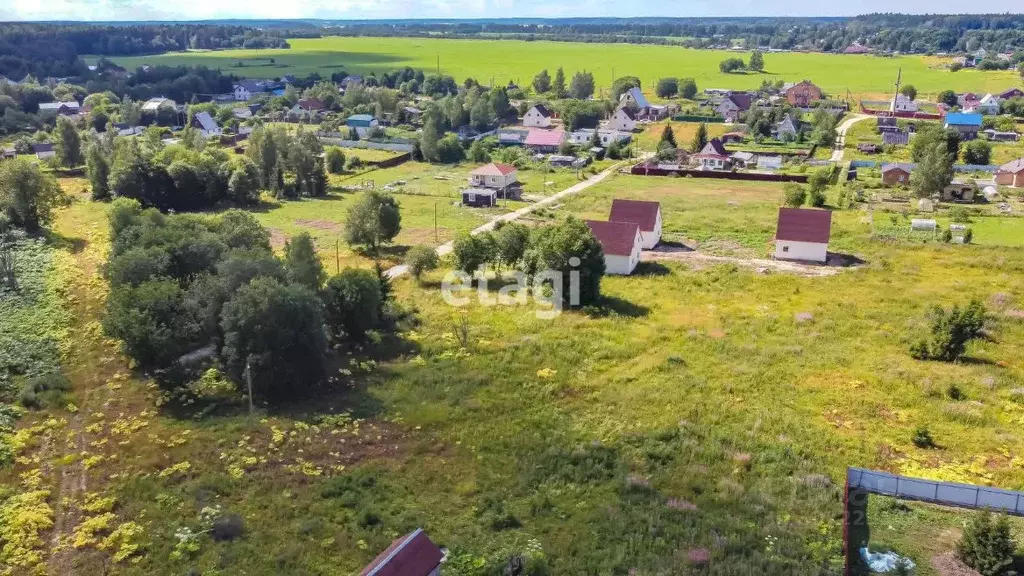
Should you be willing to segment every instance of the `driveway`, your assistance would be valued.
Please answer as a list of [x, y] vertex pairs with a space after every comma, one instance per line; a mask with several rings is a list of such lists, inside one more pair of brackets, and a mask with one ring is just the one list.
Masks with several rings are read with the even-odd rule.
[[833, 162], [842, 162], [844, 154], [845, 140], [846, 133], [852, 125], [860, 121], [874, 117], [870, 115], [861, 114], [857, 114], [848, 118], [837, 127], [836, 149], [834, 150], [830, 159]]

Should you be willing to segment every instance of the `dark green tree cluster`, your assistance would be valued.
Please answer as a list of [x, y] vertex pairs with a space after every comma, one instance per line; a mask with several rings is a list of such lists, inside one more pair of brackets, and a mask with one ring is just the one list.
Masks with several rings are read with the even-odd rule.
[[0, 232], [10, 224], [33, 233], [49, 223], [54, 209], [67, 203], [68, 199], [56, 179], [50, 174], [42, 170], [38, 164], [26, 158], [19, 157], [0, 162]]
[[322, 144], [313, 132], [306, 131], [300, 126], [299, 130], [294, 134], [280, 128], [258, 128], [251, 133], [249, 146], [246, 151], [246, 158], [255, 165], [259, 174], [262, 188], [269, 190], [282, 197], [291, 198], [302, 196], [316, 197], [325, 195], [327, 191], [327, 176]]
[[379, 275], [371, 271], [347, 270], [328, 280], [310, 235], [303, 232], [286, 243], [283, 259], [273, 255], [268, 232], [249, 213], [231, 209], [216, 219], [187, 214], [165, 215], [153, 208], [143, 209], [137, 201], [120, 197], [110, 205], [109, 218], [113, 239], [111, 252], [104, 271], [112, 287], [103, 324], [105, 333], [122, 341], [125, 352], [142, 367], [156, 370], [164, 386], [175, 387], [182, 383], [176, 376], [184, 370], [182, 357], [213, 346], [214, 356], [244, 392], [246, 377], [252, 378], [254, 394], [271, 402], [295, 398], [325, 380], [328, 343], [363, 340], [366, 331], [379, 327], [386, 311], [387, 293]]
[[1012, 569], [1015, 561], [1016, 547], [1008, 520], [1005, 515], [999, 515], [995, 520], [990, 510], [981, 510], [975, 514], [965, 528], [956, 548], [956, 555], [963, 563], [983, 576], [1012, 576], [1016, 574]]
[[[600, 298], [600, 283], [605, 271], [604, 255], [600, 244], [583, 221], [572, 216], [554, 225], [531, 229], [518, 223], [505, 224], [490, 232], [474, 235], [464, 233], [455, 239], [452, 253], [455, 267], [468, 274], [474, 274], [488, 266], [497, 271], [504, 269], [517, 269], [532, 277], [542, 271], [554, 271], [562, 273], [563, 282], [561, 293], [565, 308], [597, 304]], [[570, 273], [579, 275], [579, 300], [573, 303], [569, 285]]]

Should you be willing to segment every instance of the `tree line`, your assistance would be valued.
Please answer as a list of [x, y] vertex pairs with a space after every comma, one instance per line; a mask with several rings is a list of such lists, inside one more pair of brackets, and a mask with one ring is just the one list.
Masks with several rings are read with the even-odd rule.
[[921, 53], [978, 50], [1013, 51], [1024, 43], [1024, 14], [951, 15], [909, 15], [888, 13], [834, 18], [809, 17], [805, 18], [630, 18], [551, 19], [538, 22], [503, 22], [499, 21], [459, 22], [414, 21], [355, 23], [325, 29], [325, 34], [348, 36], [435, 36], [441, 34], [446, 37], [615, 43], [677, 44], [699, 48], [722, 46], [727, 42], [740, 41], [747, 47], [840, 51], [856, 41], [877, 50]]

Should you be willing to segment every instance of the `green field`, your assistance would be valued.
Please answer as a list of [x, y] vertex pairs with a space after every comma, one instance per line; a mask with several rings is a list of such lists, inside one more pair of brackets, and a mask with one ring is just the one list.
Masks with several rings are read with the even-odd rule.
[[[843, 479], [847, 465], [1016, 489], [1024, 487], [1024, 362], [1024, 250], [1004, 245], [979, 224], [974, 246], [877, 240], [862, 207], [835, 212], [831, 249], [863, 258], [864, 265], [825, 278], [770, 272], [730, 264], [644, 263], [635, 276], [604, 278], [602, 307], [545, 320], [536, 317], [532, 305], [451, 307], [436, 288], [443, 271], [430, 274], [421, 286], [408, 277], [395, 282], [398, 301], [415, 316], [416, 326], [358, 356], [336, 387], [309, 401], [248, 416], [242, 405], [196, 417], [167, 408], [147, 374], [138, 373], [99, 330], [107, 286], [100, 273], [109, 245], [104, 206], [79, 195], [55, 216], [51, 266], [40, 266], [67, 330], [52, 332], [73, 387], [74, 405], [31, 412], [21, 420], [16, 464], [0, 471], [0, 503], [16, 492], [31, 495], [2, 509], [17, 520], [5, 534], [55, 574], [353, 574], [398, 535], [418, 525], [451, 551], [446, 576], [498, 575], [511, 553], [546, 559], [552, 575], [744, 574], [839, 575]], [[783, 188], [777, 184], [615, 175], [570, 199], [547, 216], [605, 217], [613, 197], [649, 198], [662, 202], [666, 239], [696, 241], [703, 252], [762, 258], [768, 252]], [[951, 550], [964, 516], [912, 505], [907, 512], [873, 499], [870, 513], [872, 544], [910, 555], [931, 576], [930, 557]], [[983, 299], [992, 313], [991, 338], [972, 344], [962, 363], [914, 361], [907, 350], [930, 303], [951, 304]], [[262, 205], [256, 215], [271, 227], [316, 229], [308, 220], [335, 220], [351, 194], [334, 192], [329, 199]], [[469, 168], [409, 164], [352, 178], [421, 180], [443, 199], [446, 182], [432, 177], [442, 171], [456, 177]], [[216, 540], [202, 530], [208, 509], [240, 514], [246, 529], [236, 540]], [[432, 196], [400, 196], [409, 230], [432, 223]], [[917, 427], [927, 425], [940, 448], [920, 449], [911, 440]], [[469, 227], [472, 219], [455, 210], [444, 215], [447, 228]], [[19, 332], [33, 329], [37, 316], [1, 325]], [[197, 533], [193, 548], [179, 546], [185, 529]], [[1018, 227], [1000, 231], [1008, 245], [1022, 233]], [[954, 384], [963, 392], [955, 400], [947, 391]], [[707, 568], [691, 566], [707, 555]]]
[[[726, 57], [738, 55], [734, 52], [686, 49], [672, 46], [548, 42], [537, 41], [330, 37], [290, 40], [290, 50], [237, 50], [181, 53], [113, 59], [120, 64], [132, 68], [143, 64], [204, 65], [247, 77], [277, 77], [288, 74], [305, 75], [316, 71], [325, 77], [342, 70], [351, 74], [381, 73], [405, 66], [451, 74], [459, 81], [472, 76], [482, 83], [506, 83], [511, 80], [525, 87], [540, 70], [564, 67], [568, 75], [580, 70], [593, 71], [599, 87], [609, 88], [614, 76], [637, 75], [649, 92], [658, 77], [695, 77], [700, 88], [757, 88], [763, 80], [812, 80], [835, 97], [844, 98], [847, 90], [855, 94], [888, 94], [900, 68], [904, 84], [912, 84], [925, 96], [947, 89], [985, 93], [1002, 91], [1021, 82], [1019, 76], [1013, 71], [985, 72], [967, 69], [954, 73], [940, 67], [940, 60], [918, 56], [887, 57], [800, 53], [766, 54], [764, 74], [721, 74], [717, 64]], [[273, 58], [276, 62], [271, 66], [266, 59]], [[246, 59], [261, 59], [247, 63]]]

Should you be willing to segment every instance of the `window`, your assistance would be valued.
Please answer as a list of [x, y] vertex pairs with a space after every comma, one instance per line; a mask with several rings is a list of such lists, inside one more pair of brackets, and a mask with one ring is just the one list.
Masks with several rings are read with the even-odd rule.
[[467, 201], [473, 203], [471, 202], [475, 202], [475, 193], [468, 193], [467, 196]]
[[782, 250], [784, 253], [788, 253], [789, 251], [789, 247], [787, 244], [785, 247], [784, 245]]

